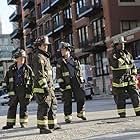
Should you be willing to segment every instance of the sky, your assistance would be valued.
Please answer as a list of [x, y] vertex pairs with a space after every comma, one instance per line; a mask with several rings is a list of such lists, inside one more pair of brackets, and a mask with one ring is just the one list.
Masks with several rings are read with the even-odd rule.
[[12, 22], [9, 22], [9, 17], [14, 11], [14, 6], [10, 5], [7, 5], [7, 0], [0, 0], [0, 19], [2, 23], [2, 33], [5, 34], [10, 34], [13, 30]]

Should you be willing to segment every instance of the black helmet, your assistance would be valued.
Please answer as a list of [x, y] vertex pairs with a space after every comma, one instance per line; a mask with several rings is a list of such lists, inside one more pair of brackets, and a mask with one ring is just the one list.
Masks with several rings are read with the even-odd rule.
[[60, 42], [59, 49], [58, 50], [62, 49], [60, 48], [65, 48], [69, 50], [70, 51], [71, 51], [73, 47], [72, 46], [72, 45], [67, 42]]
[[51, 44], [49, 40], [48, 36], [42, 36], [38, 37], [35, 41], [34, 44], [35, 47], [41, 46], [43, 44], [47, 44], [47, 45]]
[[18, 48], [13, 51], [12, 52], [12, 57], [16, 59], [16, 58], [21, 57], [26, 57], [26, 53], [25, 50]]

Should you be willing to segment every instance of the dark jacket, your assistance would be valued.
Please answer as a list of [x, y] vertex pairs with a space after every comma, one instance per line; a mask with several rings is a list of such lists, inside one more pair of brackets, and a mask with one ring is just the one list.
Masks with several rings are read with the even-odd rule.
[[131, 54], [126, 50], [123, 50], [119, 51], [115, 49], [114, 49], [111, 54], [109, 60], [113, 76], [112, 86], [115, 87], [125, 87], [129, 85], [136, 85], [137, 81], [136, 78], [137, 70], [135, 64], [133, 63], [133, 59]]
[[[25, 64], [23, 64], [23, 86], [24, 86], [26, 90], [25, 89], [26, 93], [26, 98], [31, 98], [33, 86], [34, 85], [33, 80], [34, 75], [32, 70], [29, 65]], [[4, 79], [5, 83], [5, 85], [10, 96], [15, 95], [15, 85], [14, 81], [15, 83], [15, 78], [14, 76], [17, 69], [17, 65], [16, 63], [12, 65], [8, 68], [10, 69], [8, 70]]]
[[[56, 75], [57, 81], [59, 84], [62, 92], [67, 90], [71, 90], [70, 77], [71, 77], [69, 71], [69, 70], [66, 63], [65, 59], [61, 58], [62, 59], [59, 59], [57, 64], [56, 71]], [[81, 84], [82, 81], [83, 83], [83, 78], [81, 73], [80, 64], [78, 60], [73, 58], [72, 58], [74, 62], [74, 65], [73, 66], [75, 70], [75, 76], [79, 84]]]
[[37, 49], [33, 56], [33, 70], [35, 75], [34, 88], [34, 93], [45, 93], [45, 90], [49, 88], [50, 85], [52, 87], [53, 86], [52, 73], [52, 67], [50, 63], [50, 58], [48, 57], [50, 57], [49, 53], [46, 53], [38, 49]]

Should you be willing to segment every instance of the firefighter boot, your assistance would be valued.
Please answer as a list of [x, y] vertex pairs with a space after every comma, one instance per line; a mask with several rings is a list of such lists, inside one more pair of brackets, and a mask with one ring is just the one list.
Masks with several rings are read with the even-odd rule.
[[88, 119], [84, 116], [77, 115], [77, 117], [83, 119], [81, 120], [86, 120]]
[[52, 131], [46, 128], [40, 128], [40, 134], [47, 134], [52, 133]]
[[136, 116], [140, 116], [140, 111], [138, 111], [137, 113], [136, 111]]
[[71, 123], [71, 120], [69, 119], [65, 119], [66, 124], [67, 123]]
[[124, 114], [119, 114], [120, 116], [120, 118], [125, 118], [127, 116]]
[[27, 126], [27, 124], [25, 124], [21, 123], [20, 126], [21, 124], [21, 128], [26, 128]]
[[6, 129], [12, 129], [13, 127], [13, 125], [7, 125], [1, 128], [5, 130]]
[[49, 126], [49, 129], [56, 130], [61, 129], [61, 126], [58, 124], [53, 125], [55, 126]]

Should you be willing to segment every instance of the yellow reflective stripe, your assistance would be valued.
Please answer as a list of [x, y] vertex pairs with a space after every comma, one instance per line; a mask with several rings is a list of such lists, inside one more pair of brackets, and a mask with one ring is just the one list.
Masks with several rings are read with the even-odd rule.
[[38, 82], [41, 87], [43, 84], [47, 84], [47, 82], [46, 78], [41, 79], [39, 82]]
[[135, 112], [139, 112], [140, 111], [140, 107], [136, 107], [135, 109], [134, 107]]
[[32, 97], [32, 95], [30, 94], [26, 94], [25, 98], [27, 98], [31, 99]]
[[80, 67], [76, 65], [76, 69], [78, 69]]
[[48, 124], [57, 124], [57, 119], [53, 119], [55, 120], [48, 120]]
[[27, 82], [28, 86], [30, 84], [30, 80], [28, 80]]
[[62, 66], [58, 64], [57, 63], [57, 67], [60, 68]]
[[9, 82], [13, 82], [13, 78], [9, 78]]
[[48, 75], [52, 75], [52, 70], [48, 70]]
[[78, 114], [76, 115], [80, 117], [85, 116], [85, 111], [81, 111], [80, 113], [76, 113]]
[[6, 86], [6, 83], [2, 83], [2, 86]]
[[48, 124], [48, 120], [37, 120], [37, 124], [40, 125], [47, 125]]
[[13, 91], [9, 92], [8, 93], [9, 96], [15, 95], [15, 92]]
[[16, 121], [16, 119], [13, 119], [7, 118], [7, 122], [11, 123], [15, 123]]
[[65, 78], [65, 76], [69, 76], [69, 72], [63, 72], [62, 74]]
[[20, 117], [20, 123], [27, 123], [28, 122], [28, 118], [23, 119], [25, 118], [21, 119]]
[[129, 69], [133, 67], [129, 65], [124, 65], [118, 68], [115, 68], [111, 66], [111, 70], [115, 70], [113, 71], [120, 70]]
[[121, 87], [128, 86], [128, 82], [118, 83], [120, 84], [113, 82], [112, 85], [114, 87]]
[[122, 64], [126, 61], [121, 58], [119, 58], [118, 61]]
[[61, 88], [60, 87], [60, 91], [63, 92], [65, 90]]
[[65, 81], [61, 78], [60, 78], [56, 80], [58, 81], [56, 82], [61, 83]]
[[132, 73], [137, 73], [137, 69], [135, 68], [133, 68], [132, 71]]
[[72, 115], [68, 115], [63, 118], [67, 119], [72, 120]]
[[65, 89], [71, 89], [71, 86], [69, 85], [67, 85]]
[[125, 113], [125, 109], [117, 109], [118, 111], [118, 113]]
[[44, 89], [40, 88], [34, 88], [33, 91], [33, 93], [44, 93]]

